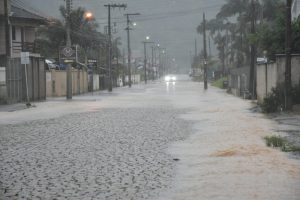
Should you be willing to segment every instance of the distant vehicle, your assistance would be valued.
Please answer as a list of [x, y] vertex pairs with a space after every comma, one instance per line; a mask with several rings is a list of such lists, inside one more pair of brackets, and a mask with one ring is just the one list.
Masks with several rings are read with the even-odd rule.
[[45, 59], [46, 66], [48, 70], [54, 69], [59, 70], [60, 68], [60, 66], [55, 63], [55, 60], [51, 59]]
[[175, 75], [166, 75], [164, 79], [165, 79], [165, 82], [175, 82], [177, 79]]

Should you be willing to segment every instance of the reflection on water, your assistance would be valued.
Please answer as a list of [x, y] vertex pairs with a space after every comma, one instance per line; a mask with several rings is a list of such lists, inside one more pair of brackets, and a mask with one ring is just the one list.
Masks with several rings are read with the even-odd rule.
[[167, 93], [168, 93], [172, 92], [173, 94], [176, 90], [176, 82], [166, 82], [166, 89]]

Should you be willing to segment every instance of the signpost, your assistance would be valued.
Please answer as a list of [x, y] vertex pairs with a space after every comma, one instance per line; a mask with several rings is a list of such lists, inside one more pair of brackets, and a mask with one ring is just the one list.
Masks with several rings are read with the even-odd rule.
[[64, 47], [60, 47], [60, 60], [64, 63], [68, 64], [69, 63], [74, 63], [76, 60], [76, 48], [74, 47], [70, 47], [62, 46]]
[[24, 64], [25, 66], [25, 76], [26, 92], [27, 101], [26, 105], [28, 106], [31, 106], [29, 96], [28, 87], [28, 83], [27, 68], [27, 64], [30, 64], [29, 56], [29, 52], [21, 52], [21, 64]]

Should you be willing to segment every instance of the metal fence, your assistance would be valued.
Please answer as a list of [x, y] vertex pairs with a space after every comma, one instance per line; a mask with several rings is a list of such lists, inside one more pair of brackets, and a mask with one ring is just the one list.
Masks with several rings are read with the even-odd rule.
[[[26, 95], [25, 68], [23, 64], [22, 66], [20, 58], [12, 58], [8, 60], [6, 71], [6, 76], [7, 96], [7, 100], [9, 104], [25, 101], [26, 99]], [[44, 60], [40, 58], [34, 57], [30, 57], [30, 64], [27, 65], [28, 85], [28, 92], [30, 100], [33, 101], [45, 100], [46, 96], [46, 77]]]

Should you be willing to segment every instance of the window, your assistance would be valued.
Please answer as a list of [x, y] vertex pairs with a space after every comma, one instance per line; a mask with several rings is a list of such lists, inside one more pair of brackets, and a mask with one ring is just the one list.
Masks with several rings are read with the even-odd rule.
[[12, 40], [16, 40], [16, 30], [15, 26], [12, 26]]

